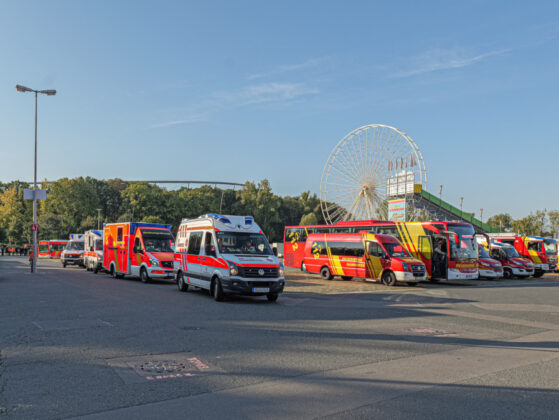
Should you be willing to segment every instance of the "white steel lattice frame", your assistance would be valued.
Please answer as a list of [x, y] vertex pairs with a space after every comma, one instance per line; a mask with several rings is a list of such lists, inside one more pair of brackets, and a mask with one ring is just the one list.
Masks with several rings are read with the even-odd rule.
[[[386, 200], [386, 187], [387, 179], [397, 174], [399, 170], [414, 173], [416, 184], [420, 184], [426, 190], [427, 174], [422, 154], [418, 146], [406, 133], [393, 127], [380, 124], [371, 124], [356, 129], [345, 136], [333, 149], [323, 169], [320, 189], [321, 209], [326, 222], [332, 224], [342, 220], [385, 219], [387, 215]], [[403, 163], [406, 156], [405, 167]]]

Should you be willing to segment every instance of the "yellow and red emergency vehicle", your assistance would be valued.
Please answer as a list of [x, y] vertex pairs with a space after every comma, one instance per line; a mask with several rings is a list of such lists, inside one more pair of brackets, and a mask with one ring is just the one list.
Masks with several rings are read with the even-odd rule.
[[324, 280], [331, 280], [335, 276], [341, 276], [345, 281], [355, 277], [381, 281], [388, 286], [394, 286], [397, 281], [406, 282], [411, 286], [415, 286], [418, 282], [427, 278], [425, 265], [412, 257], [400, 242], [393, 236], [385, 234], [375, 234], [363, 231], [359, 233], [316, 233], [308, 235], [305, 247], [305, 252], [303, 262], [303, 269], [310, 273], [319, 273]]
[[109, 272], [113, 277], [121, 278], [127, 275], [140, 277], [141, 281], [146, 283], [153, 279], [174, 279], [175, 275], [174, 264], [174, 238], [171, 232], [171, 225], [155, 224], [135, 222], [105, 224], [103, 234], [103, 268]]

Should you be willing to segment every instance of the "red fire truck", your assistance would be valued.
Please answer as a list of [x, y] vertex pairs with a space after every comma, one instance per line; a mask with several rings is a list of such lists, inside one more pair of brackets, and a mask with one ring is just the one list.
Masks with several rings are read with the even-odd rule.
[[349, 280], [353, 277], [357, 277], [381, 281], [388, 286], [394, 286], [397, 281], [406, 282], [411, 286], [415, 286], [419, 281], [426, 279], [425, 265], [417, 260], [410, 257], [409, 253], [396, 238], [390, 235], [369, 233], [364, 231], [359, 233], [338, 233], [310, 234], [307, 238], [303, 263], [304, 269], [310, 273], [319, 273], [323, 279], [329, 280], [338, 275], [345, 280]]
[[347, 233], [364, 231], [393, 235], [399, 239], [411, 256], [425, 264], [428, 277], [432, 282], [441, 279], [478, 279], [477, 245], [474, 239], [474, 230], [472, 224], [460, 222], [431, 221], [423, 222], [398, 222], [366, 220], [340, 222], [330, 225], [298, 226], [286, 226], [284, 233], [284, 261], [286, 266], [302, 269], [306, 238], [313, 233]]
[[521, 257], [532, 262], [535, 268], [534, 277], [539, 277], [548, 272], [552, 272], [555, 270], [557, 263], [557, 258], [556, 253], [547, 253], [546, 248], [545, 237], [522, 236], [514, 233], [497, 233], [488, 235], [494, 243], [495, 242], [504, 243], [513, 246]]
[[127, 275], [140, 277], [142, 282], [147, 283], [153, 278], [162, 279], [174, 279], [174, 239], [169, 225], [129, 222], [123, 223], [104, 224], [103, 241], [103, 268], [109, 272], [113, 277], [121, 278]]

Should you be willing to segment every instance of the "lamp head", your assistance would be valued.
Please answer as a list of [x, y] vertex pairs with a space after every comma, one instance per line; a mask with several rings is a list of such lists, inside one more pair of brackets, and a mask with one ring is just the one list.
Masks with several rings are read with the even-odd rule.
[[21, 85], [16, 85], [16, 90], [20, 92], [32, 92], [32, 89], [26, 87]]

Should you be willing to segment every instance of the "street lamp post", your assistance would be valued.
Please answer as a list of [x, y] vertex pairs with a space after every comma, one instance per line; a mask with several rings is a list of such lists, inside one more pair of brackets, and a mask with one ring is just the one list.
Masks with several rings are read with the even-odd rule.
[[463, 219], [463, 197], [461, 197], [460, 200], [460, 205], [461, 219]]
[[98, 219], [97, 228], [99, 231], [100, 227], [100, 213], [102, 209], [97, 209], [98, 215]]
[[36, 274], [36, 267], [38, 251], [37, 242], [37, 113], [38, 93], [46, 94], [48, 96], [53, 96], [56, 94], [56, 90], [34, 90], [21, 85], [16, 85], [16, 90], [23, 93], [28, 92], [33, 92], [35, 95], [35, 118], [34, 141], [34, 182], [33, 205], [33, 223], [34, 227], [33, 232], [33, 253], [32, 272]]

